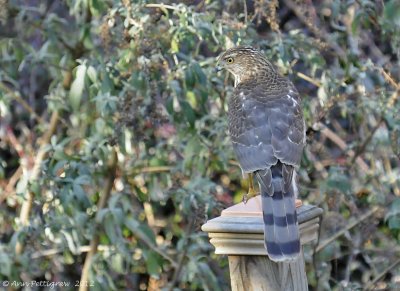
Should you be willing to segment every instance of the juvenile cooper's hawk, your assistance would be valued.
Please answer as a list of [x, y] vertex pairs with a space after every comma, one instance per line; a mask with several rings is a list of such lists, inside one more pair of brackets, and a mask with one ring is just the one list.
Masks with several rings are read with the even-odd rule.
[[217, 70], [226, 69], [235, 76], [235, 89], [228, 103], [228, 116], [229, 132], [236, 155], [243, 172], [249, 173], [250, 177], [254, 174], [259, 184], [262, 200], [265, 245], [270, 259], [274, 261], [283, 261], [295, 259], [300, 251], [299, 232], [295, 204], [295, 199], [297, 195], [296, 176], [296, 170], [299, 166], [305, 142], [305, 126], [298, 92], [292, 83], [286, 78], [280, 75], [262, 53], [251, 47], [241, 47], [231, 48], [221, 55], [218, 61]]

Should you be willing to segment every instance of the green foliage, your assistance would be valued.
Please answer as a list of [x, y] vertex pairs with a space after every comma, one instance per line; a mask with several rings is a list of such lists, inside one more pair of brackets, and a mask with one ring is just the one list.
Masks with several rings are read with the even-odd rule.
[[[324, 1], [314, 4], [302, 4], [284, 0], [276, 12], [273, 1], [247, 1], [247, 17], [242, 1], [187, 1], [161, 4], [147, 1], [112, 1], [90, 0], [48, 1], [41, 2], [9, 0], [0, 13], [0, 238], [0, 280], [46, 280], [75, 282], [79, 280], [90, 243], [98, 238], [99, 246], [93, 257], [89, 275], [95, 290], [146, 289], [176, 288], [188, 290], [224, 290], [230, 288], [226, 259], [215, 256], [206, 236], [198, 229], [205, 219], [218, 215], [220, 210], [238, 200], [246, 190], [226, 132], [226, 103], [232, 91], [233, 79], [215, 72], [216, 57], [229, 46], [247, 43], [263, 50], [281, 72], [291, 78], [301, 93], [309, 137], [300, 172], [301, 198], [326, 210], [320, 240], [328, 239], [373, 206], [380, 206], [373, 219], [358, 223], [312, 257], [309, 251], [306, 256], [310, 287], [317, 290], [350, 289], [368, 285], [390, 262], [397, 250], [400, 237], [399, 168], [400, 129], [399, 112], [400, 7], [395, 0], [379, 4], [374, 1]], [[379, 282], [385, 289], [398, 283], [399, 270], [393, 269]], [[23, 219], [23, 204], [31, 207], [27, 220]], [[116, 168], [109, 165], [115, 151], [118, 157]], [[104, 206], [100, 202], [109, 195]]]

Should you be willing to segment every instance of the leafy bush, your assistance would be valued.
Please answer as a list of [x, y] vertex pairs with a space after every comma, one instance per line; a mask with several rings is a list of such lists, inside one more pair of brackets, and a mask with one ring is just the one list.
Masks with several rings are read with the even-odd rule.
[[214, 255], [206, 236], [198, 228], [206, 219], [218, 215], [221, 209], [240, 199], [247, 186], [236, 163], [226, 131], [226, 105], [233, 86], [231, 77], [214, 72], [215, 58], [231, 45], [249, 44], [262, 49], [282, 73], [290, 77], [301, 93], [308, 130], [308, 145], [305, 151], [300, 172], [301, 199], [325, 209], [319, 246], [305, 253], [310, 287], [317, 290], [368, 288], [394, 288], [399, 286], [398, 251], [400, 220], [399, 150], [400, 140], [399, 101], [400, 7], [396, 1], [320, 1], [316, 4], [274, 0], [238, 1], [186, 1], [162, 4], [145, 1], [102, 1], [98, 0], [26, 1], [0, 1], [0, 137], [0, 210], [0, 279], [22, 281], [39, 280], [76, 282], [88, 280], [95, 289], [157, 290], [163, 288], [219, 290], [230, 288], [227, 261]]

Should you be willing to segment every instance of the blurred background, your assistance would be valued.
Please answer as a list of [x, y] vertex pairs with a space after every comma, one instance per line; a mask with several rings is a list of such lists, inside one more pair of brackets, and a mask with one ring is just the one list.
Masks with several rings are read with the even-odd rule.
[[230, 286], [227, 258], [216, 256], [200, 226], [208, 219], [218, 216], [221, 210], [241, 200], [248, 187], [235, 160], [227, 132], [226, 106], [233, 89], [233, 78], [227, 74], [214, 72], [216, 57], [227, 48], [240, 44], [251, 45], [262, 50], [283, 74], [290, 78], [301, 93], [308, 137], [300, 171], [300, 193], [304, 203], [316, 205], [325, 210], [318, 244], [305, 249], [306, 266], [310, 290], [394, 290], [400, 288], [400, 184], [399, 179], [400, 131], [399, 108], [400, 4], [397, 0], [319, 1], [277, 0], [231, 1], [215, 0], [178, 2], [94, 0], [0, 0], [0, 280], [70, 282], [74, 286], [78, 280], [88, 281], [93, 290], [227, 290]]

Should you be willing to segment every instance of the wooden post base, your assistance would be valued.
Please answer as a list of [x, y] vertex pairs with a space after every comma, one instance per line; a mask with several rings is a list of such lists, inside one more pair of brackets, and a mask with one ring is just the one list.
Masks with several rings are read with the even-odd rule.
[[[233, 291], [257, 291], [261, 290], [280, 291], [292, 290], [299, 291], [308, 290], [303, 253], [296, 260], [289, 262], [281, 262], [277, 263], [270, 260], [266, 251], [264, 244], [264, 225], [260, 205], [259, 196], [249, 200], [247, 204], [240, 203], [224, 210], [220, 216], [209, 221], [202, 226], [202, 230], [208, 233], [211, 243], [215, 248], [215, 253], [228, 255], [230, 271], [231, 285]], [[322, 214], [322, 209], [309, 205], [302, 205], [300, 202], [296, 203], [300, 234], [300, 239], [301, 245], [305, 244], [317, 239], [319, 226], [319, 218]]]
[[236, 256], [232, 255], [228, 256], [232, 291], [258, 291], [262, 290], [275, 291], [281, 290], [300, 291], [308, 290], [307, 279], [305, 272], [304, 260], [302, 255], [295, 261], [288, 263], [276, 263], [272, 261], [266, 256]]

